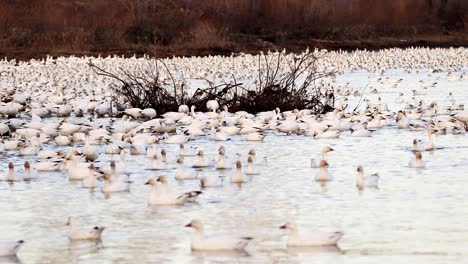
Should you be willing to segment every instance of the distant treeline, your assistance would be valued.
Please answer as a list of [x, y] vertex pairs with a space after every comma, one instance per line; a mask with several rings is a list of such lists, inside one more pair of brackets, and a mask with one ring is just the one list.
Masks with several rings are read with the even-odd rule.
[[307, 44], [309, 40], [330, 41], [338, 42], [342, 41], [372, 39], [384, 37], [392, 38], [409, 37], [419, 35], [444, 36], [452, 34], [460, 34], [464, 36], [468, 33], [468, 0], [0, 0], [0, 54], [7, 55], [16, 54], [20, 51], [26, 53], [76, 53], [125, 51], [142, 53], [161, 48], [172, 50], [205, 50], [232, 51], [253, 48], [287, 46], [291, 43]]

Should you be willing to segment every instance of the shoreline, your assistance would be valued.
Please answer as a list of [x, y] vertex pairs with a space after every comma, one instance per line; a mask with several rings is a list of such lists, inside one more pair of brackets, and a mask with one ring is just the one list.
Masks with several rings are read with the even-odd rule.
[[309, 47], [311, 49], [325, 49], [333, 51], [341, 50], [345, 51], [364, 50], [375, 51], [384, 49], [399, 48], [403, 49], [415, 47], [440, 48], [451, 48], [468, 47], [468, 33], [451, 33], [444, 35], [435, 35], [400, 37], [381, 37], [369, 39], [343, 40], [326, 40], [320, 39], [296, 40], [279, 43], [272, 43], [259, 39], [255, 42], [249, 42], [242, 44], [232, 42], [222, 47], [202, 48], [191, 48], [187, 46], [163, 46], [143, 45], [130, 48], [115, 48], [104, 50], [89, 49], [83, 50], [66, 49], [62, 47], [48, 48], [24, 48], [11, 50], [5, 49], [0, 47], [0, 58], [9, 60], [26, 61], [33, 59], [42, 59], [48, 56], [56, 57], [65, 56], [110, 56], [115, 55], [129, 57], [135, 56], [140, 57], [146, 55], [154, 56], [160, 58], [183, 57], [189, 57], [198, 56], [202, 57], [219, 55], [224, 56], [229, 56], [240, 53], [257, 54], [262, 51], [285, 49], [290, 52], [300, 52]]

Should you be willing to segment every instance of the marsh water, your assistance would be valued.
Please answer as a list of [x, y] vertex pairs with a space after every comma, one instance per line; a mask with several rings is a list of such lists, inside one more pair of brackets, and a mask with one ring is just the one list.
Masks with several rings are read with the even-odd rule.
[[[206, 169], [200, 173], [227, 176], [223, 188], [205, 188], [197, 202], [182, 206], [148, 206], [149, 187], [143, 185], [148, 178], [164, 174], [168, 176], [172, 188], [179, 190], [199, 190], [198, 180], [178, 182], [173, 179], [174, 169], [159, 172], [148, 170], [151, 161], [145, 156], [127, 156], [126, 167], [133, 182], [128, 192], [105, 195], [98, 188], [93, 191], [80, 187], [79, 183], [69, 181], [65, 172], [40, 172], [35, 180], [10, 184], [4, 181], [0, 182], [0, 231], [3, 239], [23, 239], [27, 241], [20, 251], [17, 259], [4, 259], [3, 262], [40, 263], [414, 263], [468, 263], [468, 187], [468, 141], [465, 135], [436, 135], [435, 140], [435, 151], [422, 153], [428, 168], [420, 169], [409, 168], [407, 164], [412, 157], [411, 146], [413, 138], [427, 140], [427, 131], [412, 132], [392, 126], [378, 130], [368, 138], [352, 138], [346, 131], [337, 139], [316, 139], [309, 137], [268, 132], [264, 142], [246, 142], [238, 135], [225, 142], [213, 142], [206, 136], [187, 143], [186, 147], [203, 148], [208, 159], [216, 160], [218, 146], [225, 145], [227, 157], [234, 161], [239, 157], [244, 163], [249, 149], [254, 147], [257, 152], [257, 168], [262, 174], [251, 177], [251, 181], [240, 186], [228, 182], [233, 170], [220, 171]], [[183, 226], [194, 218], [200, 219], [204, 224], [206, 234], [229, 234], [255, 237], [245, 252], [191, 252], [190, 241], [194, 231]], [[287, 233], [277, 227], [294, 218], [302, 230], [334, 231], [340, 230], [346, 233], [336, 248], [303, 248], [291, 249], [286, 247]], [[397, 88], [379, 88], [379, 94], [365, 93], [368, 99], [380, 97], [394, 111], [402, 109], [394, 101], [401, 90], [407, 94], [418, 87], [418, 81], [428, 77], [429, 70], [407, 73], [402, 70], [386, 71], [384, 77], [403, 79]], [[459, 103], [466, 103], [468, 98], [468, 80], [448, 81], [446, 72], [431, 74], [439, 83], [424, 96], [426, 102], [435, 100], [443, 105], [450, 90]], [[67, 237], [68, 228], [65, 224], [69, 215], [75, 216], [79, 226], [106, 226], [101, 242], [70, 242]], [[321, 147], [331, 145], [336, 150], [327, 155], [333, 180], [324, 184], [313, 181], [318, 169], [310, 168], [310, 159], [319, 157]], [[380, 188], [360, 191], [355, 187], [356, 167], [363, 164], [365, 174], [379, 173], [381, 177]], [[337, 78], [339, 83], [348, 83], [355, 87], [365, 87], [371, 74], [365, 71], [347, 72]], [[159, 144], [157, 148], [167, 148], [170, 168], [174, 168], [179, 145]], [[6, 176], [9, 159], [20, 167], [25, 158], [7, 154], [1, 166], [1, 174]], [[101, 154], [100, 161], [104, 163], [111, 159], [110, 155]], [[351, 109], [358, 103], [359, 97], [350, 98]], [[196, 159], [188, 157], [185, 162], [190, 165]], [[55, 148], [53, 143], [45, 148]]]

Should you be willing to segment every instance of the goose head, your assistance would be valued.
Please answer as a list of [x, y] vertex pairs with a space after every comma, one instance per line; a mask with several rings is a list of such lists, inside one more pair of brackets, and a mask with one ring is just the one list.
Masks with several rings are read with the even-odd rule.
[[249, 164], [253, 164], [253, 157], [251, 156], [249, 156], [247, 160]]
[[255, 156], [256, 154], [255, 148], [254, 150], [253, 148], [249, 150], [248, 155], [250, 155]]
[[185, 225], [185, 227], [189, 227], [193, 228], [197, 230], [201, 230], [203, 229], [203, 225], [202, 225], [201, 221], [200, 221], [196, 219], [193, 220], [189, 223]]
[[417, 160], [421, 160], [422, 159], [422, 155], [421, 152], [417, 152], [415, 153], [415, 157]]
[[29, 170], [30, 169], [30, 165], [29, 161], [25, 161], [24, 166], [25, 170]]
[[14, 165], [13, 162], [10, 161], [8, 165], [9, 170], [13, 170], [14, 169]]
[[199, 149], [197, 152], [197, 156], [202, 157], [204, 156], [204, 153], [202, 149]]
[[184, 158], [185, 157], [181, 156], [177, 159], [176, 163], [180, 165], [182, 165], [184, 162]]
[[297, 228], [296, 224], [293, 222], [288, 222], [283, 225], [278, 228], [283, 229], [296, 230]]
[[335, 150], [329, 146], [325, 146], [322, 150], [323, 153], [327, 153]]
[[236, 167], [237, 169], [241, 169], [242, 166], [240, 161], [237, 161], [236, 163]]
[[147, 185], [152, 185], [152, 186], [156, 185], [156, 181], [155, 180], [151, 178], [152, 179], [150, 179], [144, 184]]
[[162, 184], [166, 184], [167, 183], [167, 179], [166, 176], [162, 175], [157, 178], [157, 182], [161, 182]]
[[220, 146], [218, 150], [219, 155], [225, 155], [225, 150], [224, 146]]

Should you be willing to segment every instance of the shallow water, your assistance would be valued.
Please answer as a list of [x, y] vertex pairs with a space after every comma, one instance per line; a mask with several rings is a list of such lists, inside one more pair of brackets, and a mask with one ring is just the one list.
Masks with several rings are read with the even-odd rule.
[[[159, 172], [149, 171], [150, 161], [144, 156], [128, 156], [126, 165], [133, 181], [130, 192], [112, 194], [107, 197], [98, 189], [90, 191], [69, 180], [63, 172], [39, 173], [37, 180], [11, 184], [0, 182], [0, 228], [3, 239], [23, 239], [28, 241], [20, 251], [18, 259], [8, 259], [3, 261], [31, 263], [297, 263], [468, 263], [468, 210], [465, 203], [468, 198], [468, 142], [465, 135], [443, 135], [435, 137], [436, 151], [422, 154], [428, 168], [422, 169], [407, 168], [408, 161], [412, 158], [411, 143], [413, 138], [428, 140], [426, 132], [412, 132], [391, 127], [377, 130], [371, 138], [351, 138], [348, 131], [338, 139], [317, 139], [301, 136], [287, 136], [269, 132], [263, 143], [247, 143], [240, 136], [223, 143], [210, 141], [207, 137], [198, 138], [185, 146], [202, 147], [208, 159], [216, 159], [218, 145], [224, 145], [228, 156], [235, 160], [237, 152], [245, 162], [248, 148], [256, 148], [261, 175], [251, 176], [251, 181], [240, 186], [230, 183], [227, 177], [223, 188], [206, 188], [196, 203], [183, 206], [148, 207], [147, 202], [149, 187], [143, 185], [149, 177], [166, 174], [172, 187], [179, 190], [199, 190], [198, 181], [176, 182], [173, 178], [174, 170]], [[256, 237], [245, 253], [208, 253], [190, 252], [190, 240], [194, 231], [183, 227], [194, 217], [203, 221], [207, 233], [228, 233]], [[345, 234], [338, 248], [310, 248], [286, 249], [287, 233], [277, 228], [289, 219], [295, 219], [303, 229], [318, 230], [342, 230]], [[406, 74], [402, 70], [388, 71], [385, 76], [405, 79], [397, 88], [382, 88], [380, 94], [365, 96], [372, 99], [381, 96], [392, 110], [399, 110], [393, 101], [401, 90], [407, 94], [418, 86], [417, 82], [427, 76], [427, 72]], [[466, 103], [468, 96], [468, 80], [449, 82], [444, 74], [433, 74], [439, 78], [437, 87], [428, 89], [427, 103], [436, 99], [443, 105], [449, 90], [460, 103]], [[73, 243], [68, 241], [66, 221], [69, 215], [77, 216], [78, 225], [101, 225], [107, 228], [100, 243], [85, 242]], [[310, 158], [317, 158], [322, 147], [328, 144], [336, 150], [327, 155], [334, 180], [323, 186], [313, 180], [318, 170], [310, 168]], [[382, 176], [379, 189], [357, 190], [355, 186], [356, 166], [363, 164], [365, 174], [377, 172]], [[368, 72], [345, 73], [337, 79], [341, 83], [349, 82], [354, 87], [363, 87], [367, 82]], [[166, 147], [173, 168], [178, 146], [161, 144], [159, 148]], [[3, 161], [11, 160], [18, 165], [23, 164], [23, 158], [9, 155]], [[234, 171], [217, 171], [209, 169], [202, 173], [232, 175]], [[102, 154], [99, 161], [106, 162], [111, 156]], [[359, 97], [350, 101], [350, 107], [354, 107]], [[192, 157], [184, 161], [190, 165], [196, 159]], [[2, 166], [2, 175], [6, 175], [6, 163]]]

